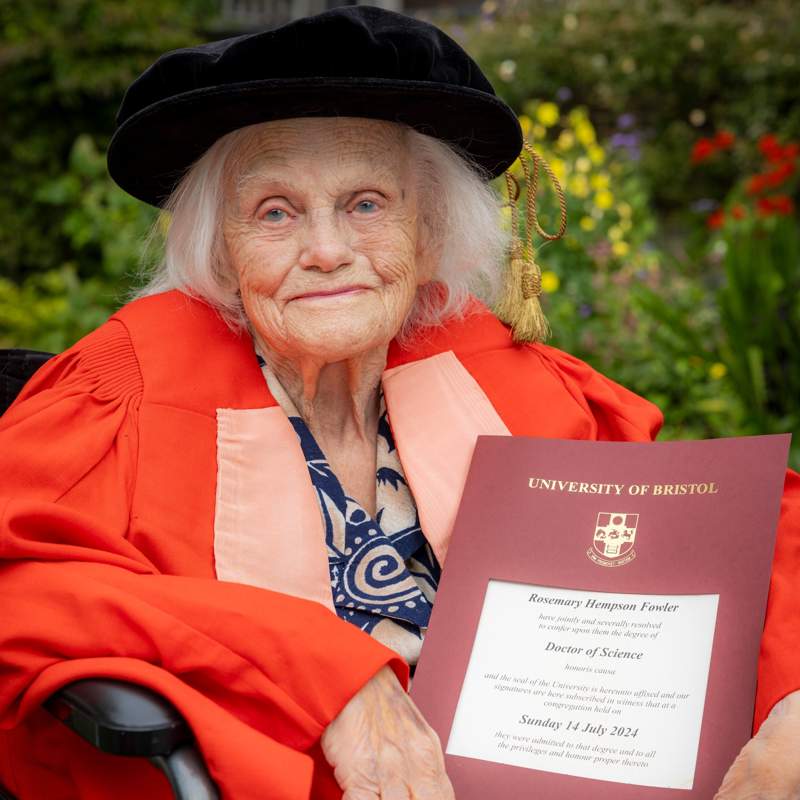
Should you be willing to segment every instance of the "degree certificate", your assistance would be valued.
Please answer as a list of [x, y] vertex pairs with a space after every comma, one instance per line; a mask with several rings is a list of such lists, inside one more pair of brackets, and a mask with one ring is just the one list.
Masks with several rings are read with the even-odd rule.
[[459, 800], [536, 798], [540, 800], [708, 800], [751, 735], [760, 644], [789, 439], [784, 435], [701, 441], [648, 443], [578, 441], [499, 436], [478, 438], [410, 695], [444, 744], [446, 768]]
[[693, 784], [719, 595], [650, 595], [579, 591], [492, 580], [488, 584], [479, 624], [446, 749], [448, 754], [594, 779], [674, 789], [691, 789]]

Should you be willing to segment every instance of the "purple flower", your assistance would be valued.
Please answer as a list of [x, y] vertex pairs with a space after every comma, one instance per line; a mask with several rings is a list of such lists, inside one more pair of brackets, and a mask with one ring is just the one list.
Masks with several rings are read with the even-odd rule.
[[640, 141], [640, 136], [636, 133], [616, 133], [611, 136], [610, 143], [612, 147], [617, 148], [633, 149], [638, 148]]
[[620, 115], [617, 119], [617, 127], [622, 130], [626, 130], [631, 128], [635, 125], [636, 119], [634, 114], [628, 112]]
[[690, 207], [692, 211], [702, 214], [706, 214], [716, 209], [718, 205], [716, 201], [710, 198], [701, 198], [691, 203]]
[[578, 313], [581, 318], [585, 319], [591, 316], [593, 312], [593, 309], [591, 305], [587, 303], [581, 303], [578, 308]]
[[572, 91], [568, 86], [563, 86], [558, 88], [555, 95], [557, 100], [561, 102], [565, 102], [571, 99], [573, 95]]
[[613, 149], [624, 150], [629, 158], [633, 161], [638, 161], [641, 156], [640, 146], [641, 140], [640, 134], [636, 132], [625, 133], [617, 132], [610, 137], [609, 144]]

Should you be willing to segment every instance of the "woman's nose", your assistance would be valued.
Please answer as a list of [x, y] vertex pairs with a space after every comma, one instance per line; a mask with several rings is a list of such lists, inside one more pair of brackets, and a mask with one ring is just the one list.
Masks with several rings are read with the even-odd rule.
[[326, 272], [335, 270], [352, 262], [353, 254], [349, 239], [349, 231], [341, 225], [335, 212], [330, 212], [309, 214], [303, 234], [303, 238], [299, 260], [300, 267], [310, 269], [317, 269]]

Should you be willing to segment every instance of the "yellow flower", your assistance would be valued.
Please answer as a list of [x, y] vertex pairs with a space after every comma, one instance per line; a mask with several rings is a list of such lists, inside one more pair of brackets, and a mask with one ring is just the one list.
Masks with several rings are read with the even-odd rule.
[[541, 280], [542, 290], [546, 293], [552, 293], [558, 290], [560, 286], [560, 280], [557, 274], [550, 270], [544, 270], [541, 275]]
[[588, 147], [587, 151], [590, 159], [596, 165], [604, 164], [605, 158], [605, 150], [600, 146], [595, 144]]
[[550, 127], [556, 124], [560, 117], [559, 107], [554, 103], [550, 102], [543, 102], [538, 107], [536, 111], [537, 120], [545, 127]]
[[610, 184], [610, 176], [604, 172], [596, 173], [591, 176], [590, 181], [592, 188], [597, 191], [608, 189]]
[[573, 195], [579, 198], [584, 198], [588, 196], [590, 191], [586, 176], [582, 174], [575, 174], [570, 179], [567, 185], [568, 192]]
[[583, 216], [579, 222], [581, 229], [588, 232], [594, 230], [596, 226], [596, 221], [592, 217], [588, 216]]
[[632, 227], [632, 223], [629, 218], [625, 218], [620, 221], [618, 227], [624, 232], [628, 232]]
[[626, 202], [622, 202], [617, 205], [616, 210], [620, 217], [625, 218], [630, 218], [632, 214], [632, 207]]
[[508, 170], [514, 177], [521, 178], [523, 175], [523, 171], [521, 163], [518, 157], [511, 165]]
[[566, 179], [567, 169], [565, 161], [559, 158], [552, 158], [549, 163], [552, 170], [558, 180], [563, 183]]
[[529, 135], [533, 124], [531, 118], [525, 114], [521, 114], [519, 118], [520, 125], [524, 136], [527, 138]]
[[611, 240], [615, 242], [622, 240], [624, 236], [624, 233], [620, 225], [615, 225], [608, 229], [608, 235]]
[[615, 241], [612, 245], [612, 251], [614, 255], [618, 257], [622, 257], [626, 256], [630, 252], [630, 248], [629, 244], [623, 241]]
[[720, 362], [715, 362], [710, 366], [709, 370], [709, 374], [712, 379], [718, 380], [724, 377], [727, 373], [727, 369], [726, 365]]
[[587, 147], [596, 143], [596, 135], [595, 130], [591, 123], [588, 119], [582, 119], [574, 127], [576, 137], [580, 143]]
[[557, 139], [556, 146], [561, 150], [568, 150], [574, 146], [575, 142], [575, 137], [571, 130], [563, 130]]
[[535, 124], [532, 129], [533, 137], [535, 139], [545, 139], [547, 132], [545, 127], [539, 124]]
[[614, 203], [614, 195], [608, 190], [600, 190], [595, 195], [594, 201], [596, 206], [601, 209], [606, 210], [612, 207]]
[[591, 161], [584, 156], [582, 156], [577, 159], [575, 163], [576, 169], [580, 172], [584, 173], [588, 173], [591, 169]]
[[581, 106], [572, 109], [568, 114], [568, 118], [571, 125], [575, 126], [587, 119], [587, 112], [585, 107]]

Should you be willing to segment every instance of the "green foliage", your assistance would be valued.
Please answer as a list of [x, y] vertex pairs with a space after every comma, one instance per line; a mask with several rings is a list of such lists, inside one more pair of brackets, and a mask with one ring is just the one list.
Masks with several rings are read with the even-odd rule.
[[800, 360], [797, 356], [797, 346], [800, 341], [800, 233], [794, 220], [771, 218], [755, 231], [739, 226], [725, 233], [724, 271], [726, 280], [717, 293], [722, 333], [720, 355], [728, 367], [731, 383], [747, 408], [754, 427], [760, 430], [791, 428], [800, 429]]
[[59, 352], [105, 321], [111, 311], [120, 305], [123, 299], [117, 291], [95, 278], [80, 280], [73, 267], [66, 266], [30, 277], [21, 285], [0, 277], [0, 347], [23, 346], [50, 352]]
[[[687, 198], [699, 190], [702, 196], [717, 196], [737, 173], [731, 163], [723, 173], [700, 175], [700, 187], [686, 156], [699, 132], [726, 128], [753, 140], [766, 130], [790, 138], [800, 135], [800, 106], [797, 102], [797, 87], [800, 82], [800, 17], [795, 0], [760, 0], [744, 4], [717, 0], [567, 0], [555, 3], [544, 0], [486, 1], [480, 20], [453, 21], [448, 28], [474, 54], [503, 97], [521, 112], [527, 99], [534, 97], [590, 107], [602, 138], [621, 133], [635, 137], [641, 154], [640, 172], [660, 210], [685, 211]], [[616, 123], [622, 114], [630, 115], [634, 130], [619, 130]]]
[[[553, 344], [584, 359], [602, 372], [657, 404], [666, 416], [663, 438], [699, 438], [800, 429], [800, 363], [793, 350], [800, 338], [800, 231], [793, 216], [764, 210], [780, 198], [787, 207], [792, 202], [785, 194], [751, 198], [753, 177], [742, 178], [709, 219], [725, 221], [710, 231], [703, 218], [691, 237], [696, 242], [691, 257], [684, 249], [678, 257], [657, 243], [664, 233], [638, 165], [624, 151], [598, 144], [592, 119], [582, 106], [566, 112], [550, 101], [528, 100], [520, 120], [527, 136], [563, 185], [570, 225], [563, 241], [538, 246], [537, 260], [542, 268], [543, 304], [553, 330]], [[780, 188], [790, 190], [792, 172], [781, 165], [796, 146], [773, 142], [772, 164], [760, 165], [764, 175], [786, 173]], [[553, 190], [540, 189], [538, 204], [543, 228], [552, 231], [557, 227], [558, 208]], [[796, 443], [791, 461], [800, 466], [800, 443]], [[743, 141], [737, 145], [743, 153], [754, 148]], [[513, 165], [511, 174], [521, 175], [519, 164]]]
[[[797, 343], [800, 339], [800, 231], [796, 221], [782, 216], [727, 225], [709, 245], [709, 257], [718, 263], [718, 281], [714, 287], [693, 281], [695, 300], [692, 308], [681, 308], [679, 292], [638, 289], [635, 300], [647, 317], [660, 323], [662, 329], [653, 342], [664, 355], [673, 358], [689, 353], [718, 376], [722, 396], [727, 396], [728, 414], [725, 429], [751, 434], [800, 430], [800, 361], [797, 356]], [[794, 442], [793, 463], [800, 463], [800, 443]]]
[[[56, 269], [75, 260], [70, 235], [60, 222], [65, 206], [49, 202], [41, 188], [61, 176], [75, 140], [85, 133], [104, 150], [113, 129], [115, 114], [126, 86], [162, 52], [202, 40], [201, 30], [217, 6], [212, 0], [63, 0], [5, 0], [0, 7], [0, 150], [5, 155], [0, 162], [0, 265], [4, 276], [19, 282], [33, 273]], [[92, 277], [97, 263], [86, 258], [74, 267], [79, 277]]]
[[[32, 274], [19, 283], [0, 277], [0, 346], [22, 345], [55, 352], [62, 350], [104, 321], [124, 300], [139, 271], [139, 263], [157, 211], [132, 198], [116, 186], [107, 175], [104, 157], [87, 133], [76, 139], [69, 157], [67, 171], [60, 176], [41, 184], [34, 199], [43, 206], [52, 208], [59, 226], [56, 232], [68, 243], [71, 257], [55, 268]], [[93, 264], [92, 275], [81, 275], [80, 264]]]
[[[744, 428], [745, 416], [741, 401], [722, 378], [725, 369], [715, 339], [721, 322], [707, 286], [674, 257], [654, 243], [659, 229], [648, 190], [636, 163], [621, 150], [599, 145], [591, 118], [583, 107], [564, 113], [552, 102], [527, 101], [520, 122], [538, 152], [545, 156], [564, 187], [570, 224], [564, 240], [539, 247], [537, 258], [542, 268], [543, 304], [553, 330], [553, 344], [585, 360], [610, 377], [656, 403], [666, 416], [665, 437], [695, 438], [729, 435]], [[541, 219], [547, 231], [556, 228], [557, 210], [553, 191], [540, 192]]]

